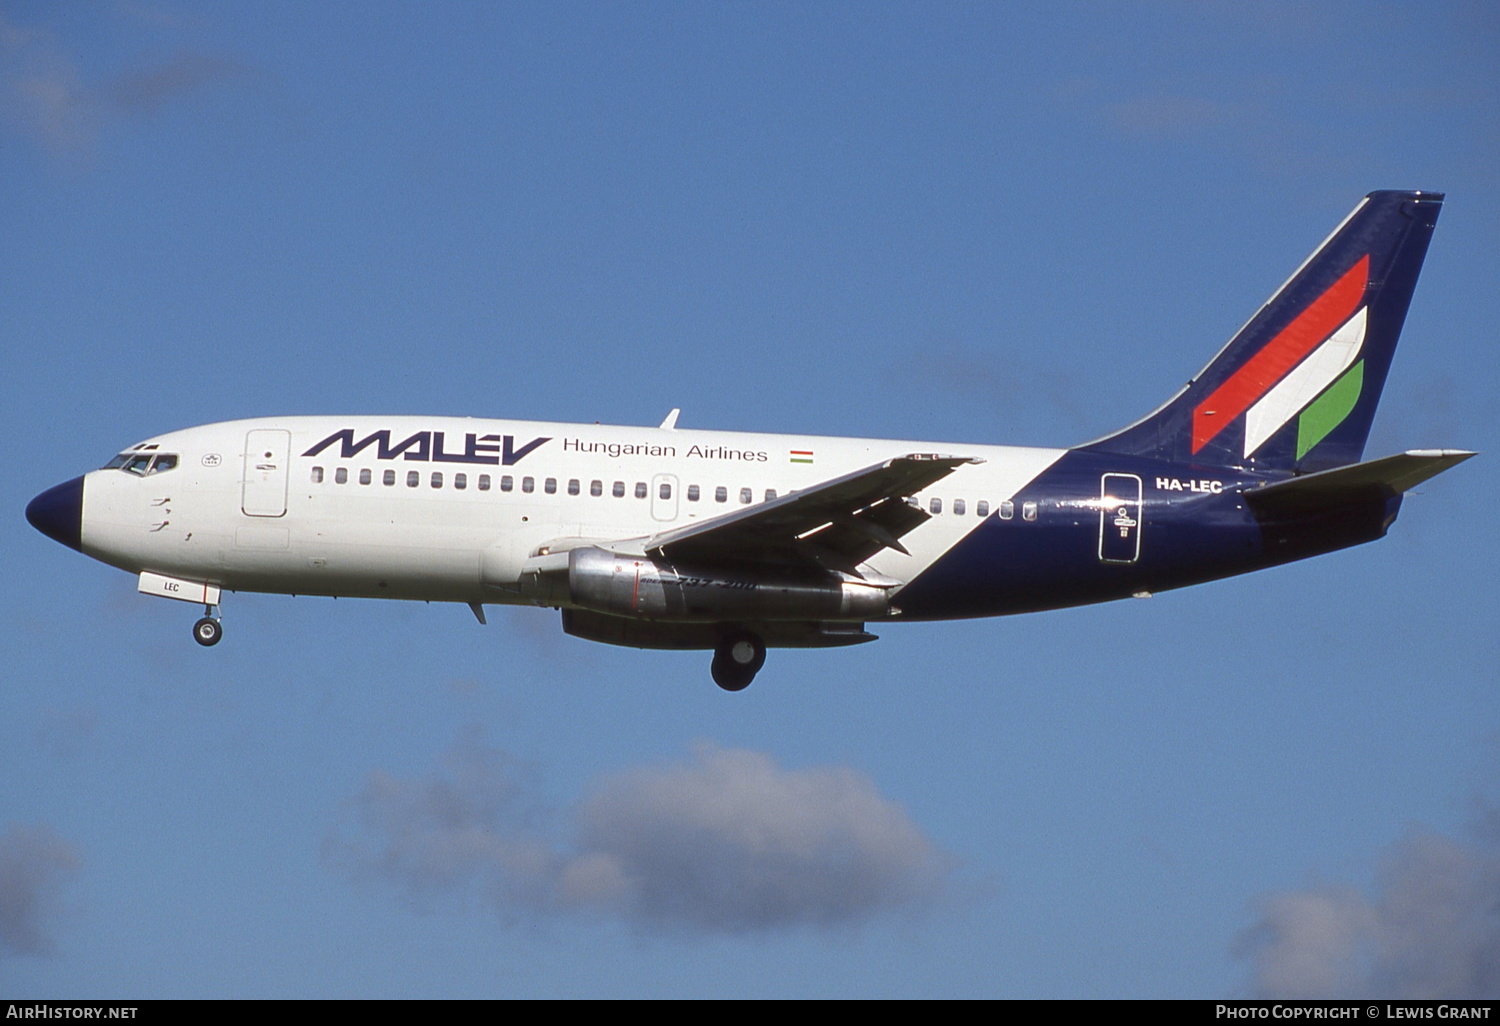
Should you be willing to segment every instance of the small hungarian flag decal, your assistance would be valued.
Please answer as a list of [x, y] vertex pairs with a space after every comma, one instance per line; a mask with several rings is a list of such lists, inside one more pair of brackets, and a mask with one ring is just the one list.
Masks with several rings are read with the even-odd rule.
[[814, 462], [814, 454], [812, 450], [790, 450], [790, 462], [810, 464]]

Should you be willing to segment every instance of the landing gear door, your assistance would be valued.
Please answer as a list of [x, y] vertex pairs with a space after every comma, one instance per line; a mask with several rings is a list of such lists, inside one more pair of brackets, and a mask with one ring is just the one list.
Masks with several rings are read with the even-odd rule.
[[1101, 475], [1099, 559], [1107, 563], [1134, 563], [1139, 559], [1141, 540], [1142, 479], [1137, 475], [1113, 473]]
[[242, 510], [245, 515], [259, 517], [280, 517], [285, 515], [288, 482], [290, 431], [278, 429], [260, 429], [247, 432], [243, 462], [242, 493]]

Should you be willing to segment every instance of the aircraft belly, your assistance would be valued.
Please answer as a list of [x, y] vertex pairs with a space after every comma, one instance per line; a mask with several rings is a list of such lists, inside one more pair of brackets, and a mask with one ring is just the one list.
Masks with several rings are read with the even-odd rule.
[[223, 570], [224, 538], [200, 532], [174, 531], [151, 532], [138, 526], [95, 522], [87, 523], [83, 535], [82, 552], [107, 564], [132, 573], [148, 570], [198, 580], [214, 580]]
[[225, 586], [234, 590], [281, 592], [299, 594], [460, 601], [477, 601], [480, 596], [480, 547], [444, 544], [441, 539], [417, 539], [398, 543], [329, 544], [293, 543], [280, 550], [237, 548], [227, 555], [223, 576]]

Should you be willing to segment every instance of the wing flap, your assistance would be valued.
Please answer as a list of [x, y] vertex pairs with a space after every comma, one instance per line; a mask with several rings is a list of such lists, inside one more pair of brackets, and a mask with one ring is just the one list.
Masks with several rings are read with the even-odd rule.
[[906, 551], [899, 538], [929, 519], [929, 515], [906, 500], [976, 458], [910, 453], [754, 506], [655, 535], [644, 542], [647, 554], [672, 560], [757, 561], [771, 560], [819, 566], [848, 572], [884, 548]]

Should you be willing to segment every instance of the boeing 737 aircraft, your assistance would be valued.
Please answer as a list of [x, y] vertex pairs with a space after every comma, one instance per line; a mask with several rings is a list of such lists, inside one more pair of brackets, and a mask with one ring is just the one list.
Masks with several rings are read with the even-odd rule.
[[226, 422], [164, 434], [133, 445], [97, 469], [47, 490], [27, 505], [27, 519], [47, 537], [138, 576], [139, 591], [205, 606], [193, 637], [207, 647], [221, 640], [219, 606], [225, 590], [466, 603], [483, 624], [485, 603], [533, 604], [561, 609], [563, 631], [589, 640], [645, 648], [713, 650], [713, 679], [728, 691], [748, 686], [771, 648], [845, 646], [876, 640], [866, 624], [1012, 614], [1136, 596], [1238, 574], [1370, 541], [1386, 534], [1408, 489], [1475, 454], [1456, 450], [1417, 451], [1359, 462], [1442, 201], [1441, 194], [1388, 191], [1371, 193], [1194, 379], [1159, 409], [1117, 433], [1067, 450], [677, 429], [677, 409], [655, 428], [435, 417], [303, 416]]

